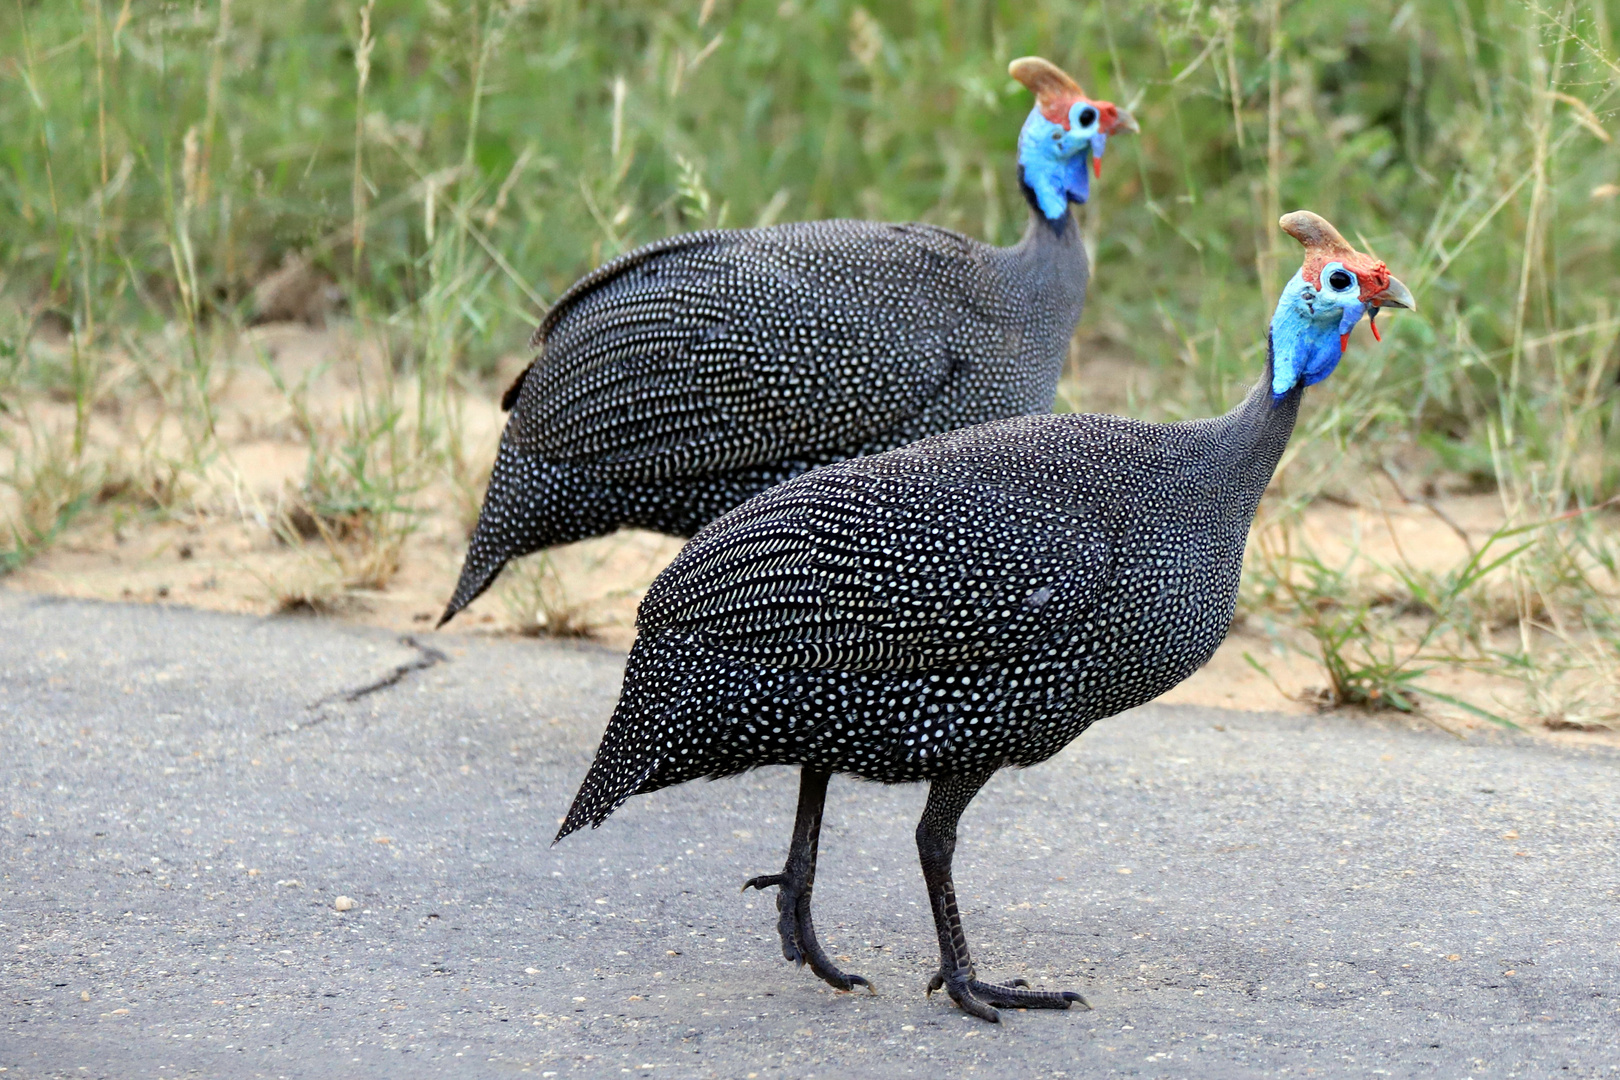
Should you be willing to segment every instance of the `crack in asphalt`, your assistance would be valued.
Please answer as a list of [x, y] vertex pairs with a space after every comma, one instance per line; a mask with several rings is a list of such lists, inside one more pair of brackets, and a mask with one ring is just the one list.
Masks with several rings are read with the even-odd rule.
[[[419, 655], [415, 659], [398, 665], [389, 673], [371, 682], [350, 690], [340, 690], [320, 698], [306, 706], [306, 712], [318, 712], [330, 705], [354, 703], [370, 695], [397, 685], [412, 673], [429, 669], [450, 659], [445, 653], [431, 646], [424, 645], [413, 636], [408, 635], [400, 638], [399, 643], [417, 651]], [[294, 732], [310, 729], [322, 723], [328, 717], [322, 714], [306, 723], [289, 725], [287, 731]], [[283, 734], [287, 732], [273, 732], [272, 735]]]

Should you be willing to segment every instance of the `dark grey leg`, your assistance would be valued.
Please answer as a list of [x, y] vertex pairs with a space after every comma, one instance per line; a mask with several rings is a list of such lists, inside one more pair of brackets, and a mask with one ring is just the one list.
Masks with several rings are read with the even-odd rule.
[[838, 990], [848, 991], [859, 985], [872, 989], [868, 979], [840, 971], [825, 954], [816, 937], [811, 914], [811, 903], [824, 801], [830, 772], [805, 765], [801, 772], [801, 786], [795, 824], [787, 860], [782, 873], [753, 877], [745, 883], [742, 889], [778, 886], [779, 931], [785, 958], [800, 965], [809, 964], [815, 974]]
[[928, 984], [928, 994], [943, 987], [962, 1009], [989, 1022], [1000, 1022], [996, 1006], [1019, 1008], [1045, 1008], [1066, 1009], [1075, 1003], [1090, 1008], [1079, 994], [1069, 991], [1032, 991], [1022, 978], [1009, 985], [978, 982], [961, 924], [951, 873], [959, 817], [991, 774], [952, 776], [933, 779], [916, 835], [921, 864], [928, 891], [941, 950], [941, 967]]

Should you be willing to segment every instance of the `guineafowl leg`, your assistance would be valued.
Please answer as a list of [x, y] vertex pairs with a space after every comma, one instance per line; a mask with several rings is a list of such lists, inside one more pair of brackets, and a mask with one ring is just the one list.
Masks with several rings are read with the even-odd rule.
[[743, 884], [744, 891], [751, 887], [762, 890], [771, 886], [778, 886], [779, 929], [784, 957], [801, 965], [808, 963], [816, 975], [837, 989], [848, 991], [859, 985], [872, 989], [866, 978], [841, 972], [825, 954], [816, 937], [811, 914], [811, 902], [824, 801], [830, 772], [807, 765], [801, 769], [801, 786], [795, 824], [787, 860], [781, 873], [754, 877]]
[[942, 987], [963, 1010], [991, 1022], [1000, 1022], [996, 1006], [1023, 1008], [1045, 1008], [1066, 1009], [1076, 1002], [1089, 1009], [1081, 995], [1068, 991], [1045, 992], [1027, 989], [1028, 983], [1020, 978], [1009, 985], [978, 982], [964, 934], [952, 882], [952, 864], [959, 818], [972, 798], [989, 778], [990, 773], [941, 777], [931, 782], [925, 808], [916, 833], [921, 864], [927, 886], [941, 951], [941, 966], [928, 985], [928, 995]]

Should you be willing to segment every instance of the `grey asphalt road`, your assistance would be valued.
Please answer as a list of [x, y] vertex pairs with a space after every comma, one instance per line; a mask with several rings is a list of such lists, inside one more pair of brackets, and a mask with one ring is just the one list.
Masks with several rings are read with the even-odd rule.
[[1152, 706], [1103, 723], [1045, 766], [997, 777], [966, 814], [956, 877], [981, 974], [1082, 991], [1095, 1011], [1009, 1013], [993, 1028], [922, 992], [937, 955], [911, 836], [923, 791], [833, 780], [816, 899], [823, 941], [880, 992], [841, 996], [779, 958], [772, 897], [738, 891], [746, 876], [779, 868], [791, 824], [797, 777], [782, 768], [634, 799], [601, 829], [548, 845], [612, 708], [623, 657], [594, 647], [421, 634], [443, 659], [382, 632], [304, 619], [254, 619], [155, 607], [94, 604], [0, 592], [0, 1076], [17, 1077], [412, 1077], [417, 1076], [878, 1077], [1617, 1076], [1620, 1068], [1620, 755], [1501, 737], [1471, 739], [1356, 717], [1296, 718]]

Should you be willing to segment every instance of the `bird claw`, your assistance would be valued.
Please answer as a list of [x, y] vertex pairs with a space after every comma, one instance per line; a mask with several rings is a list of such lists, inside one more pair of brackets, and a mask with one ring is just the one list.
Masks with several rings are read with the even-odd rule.
[[783, 886], [788, 882], [785, 874], [777, 874], [760, 875], [750, 878], [742, 884], [741, 891], [745, 892], [751, 888], [761, 891], [774, 886]]
[[[877, 996], [876, 991], [869, 979], [859, 975], [844, 973], [829, 965], [825, 973], [821, 970], [817, 970], [813, 963], [812, 970], [820, 977], [841, 992], [853, 992], [856, 987], [865, 987], [870, 996]], [[840, 986], [828, 974], [836, 976], [848, 985]]]
[[[807, 957], [813, 972], [836, 990], [843, 992], [852, 992], [858, 986], [864, 986], [873, 997], [877, 993], [868, 979], [856, 974], [845, 973], [832, 964], [824, 954], [817, 957]], [[800, 960], [801, 967], [807, 961]], [[817, 952], [821, 952], [818, 945]]]
[[1089, 1011], [1091, 1007], [1080, 994], [1072, 991], [1039, 991], [1028, 989], [1029, 983], [1025, 979], [1017, 978], [1005, 984], [988, 983], [977, 980], [972, 969], [947, 974], [942, 971], [936, 972], [930, 980], [927, 991], [929, 997], [936, 990], [944, 988], [955, 1003], [966, 1012], [993, 1023], [999, 1023], [1000, 1015], [996, 1007], [1023, 1008], [1067, 1009], [1076, 1004]]
[[741, 886], [744, 893], [750, 888], [763, 890], [773, 886], [781, 887], [776, 902], [781, 915], [778, 926], [784, 958], [801, 968], [808, 964], [817, 976], [838, 991], [851, 992], [858, 986], [865, 986], [874, 997], [876, 992], [869, 980], [861, 976], [842, 972], [828, 957], [816, 938], [808, 901], [811, 890], [805, 884], [784, 872], [757, 876], [749, 879]]

